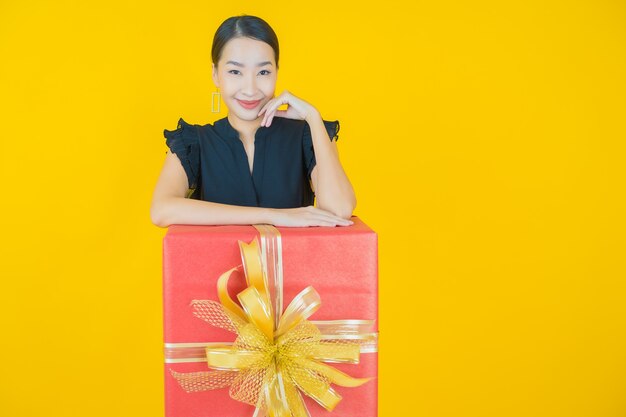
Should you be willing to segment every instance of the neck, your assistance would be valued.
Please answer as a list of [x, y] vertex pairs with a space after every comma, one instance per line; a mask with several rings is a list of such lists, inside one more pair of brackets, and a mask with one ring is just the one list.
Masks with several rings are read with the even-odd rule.
[[257, 119], [250, 121], [241, 119], [233, 115], [229, 112], [227, 116], [229, 122], [234, 129], [238, 131], [241, 140], [254, 140], [255, 134], [260, 125], [262, 121], [262, 117], [258, 117]]

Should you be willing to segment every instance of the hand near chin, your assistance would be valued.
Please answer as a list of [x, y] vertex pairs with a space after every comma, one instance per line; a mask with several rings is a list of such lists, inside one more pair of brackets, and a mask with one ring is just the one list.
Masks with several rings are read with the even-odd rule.
[[[307, 120], [311, 117], [318, 114], [317, 109], [309, 103], [285, 90], [278, 96], [272, 99], [265, 104], [258, 114], [258, 116], [264, 116], [260, 126], [269, 126], [275, 116], [300, 120]], [[278, 110], [278, 107], [286, 103], [289, 107], [285, 110]]]

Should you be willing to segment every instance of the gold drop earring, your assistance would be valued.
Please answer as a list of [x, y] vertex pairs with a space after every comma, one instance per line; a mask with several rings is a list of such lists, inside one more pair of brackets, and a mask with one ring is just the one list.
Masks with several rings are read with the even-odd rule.
[[[219, 88], [216, 88], [217, 91], [212, 93], [211, 102], [211, 111], [214, 113], [218, 113], [220, 112], [221, 104], [221, 95], [219, 92]], [[217, 111], [215, 108], [215, 103], [217, 100]]]

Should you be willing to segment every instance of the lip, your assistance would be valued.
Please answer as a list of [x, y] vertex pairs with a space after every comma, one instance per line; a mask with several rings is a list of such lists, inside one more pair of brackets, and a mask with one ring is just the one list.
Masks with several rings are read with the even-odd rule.
[[240, 100], [237, 99], [237, 100], [241, 106], [247, 109], [252, 109], [256, 107], [260, 104], [261, 100], [252, 101], [248, 101]]

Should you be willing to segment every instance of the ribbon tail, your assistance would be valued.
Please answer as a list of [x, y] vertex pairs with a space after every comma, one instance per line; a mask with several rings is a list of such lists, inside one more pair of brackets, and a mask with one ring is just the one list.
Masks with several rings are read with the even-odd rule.
[[309, 412], [304, 402], [301, 394], [294, 382], [292, 381], [290, 376], [285, 379], [285, 392], [288, 404], [293, 417], [311, 417]]
[[356, 378], [342, 372], [337, 369], [325, 364], [306, 359], [298, 359], [298, 361], [304, 368], [312, 370], [322, 375], [330, 380], [331, 382], [340, 386], [349, 387], [356, 387], [364, 384], [375, 378], [374, 377]]
[[272, 371], [267, 374], [268, 379], [263, 388], [266, 407], [267, 405], [267, 415], [270, 417], [292, 417], [285, 392], [285, 386], [282, 373], [276, 369], [275, 363], [271, 365]]
[[182, 388], [187, 392], [196, 392], [224, 388], [230, 386], [237, 375], [237, 372], [229, 371], [208, 371], [184, 373], [177, 372], [170, 368], [170, 372]]
[[305, 370], [300, 370], [291, 373], [293, 380], [299, 389], [305, 394], [313, 399], [327, 410], [332, 411], [341, 400], [342, 398], [329, 384], [329, 382], [325, 380], [316, 373]]

